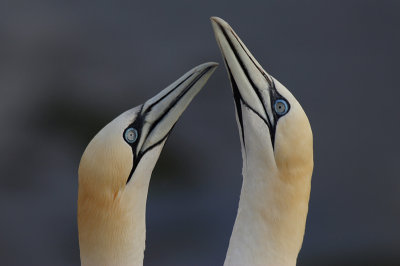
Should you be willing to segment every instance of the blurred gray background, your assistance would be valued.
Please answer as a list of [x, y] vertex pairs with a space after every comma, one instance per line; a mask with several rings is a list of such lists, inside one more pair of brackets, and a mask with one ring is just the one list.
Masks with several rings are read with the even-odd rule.
[[[107, 123], [123, 111], [140, 104], [174, 81], [192, 67], [207, 61], [222, 62], [209, 20], [209, 16], [220, 16], [229, 22], [266, 70], [289, 88], [301, 103], [308, 115], [314, 132], [315, 160], [310, 206], [304, 242], [297, 265], [400, 265], [400, 230], [399, 121], [400, 1], [394, 1], [190, 1], [9, 1], [0, 1], [0, 211], [0, 265], [80, 265], [76, 218], [77, 200], [77, 170], [81, 155], [91, 138]], [[206, 86], [183, 115], [166, 145], [151, 180], [147, 208], [147, 247], [145, 253], [145, 265], [222, 265], [236, 213], [241, 183], [241, 154], [231, 89], [222, 63]]]

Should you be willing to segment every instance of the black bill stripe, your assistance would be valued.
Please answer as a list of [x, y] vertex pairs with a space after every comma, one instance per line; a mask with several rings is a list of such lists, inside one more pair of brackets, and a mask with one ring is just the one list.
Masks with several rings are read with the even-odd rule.
[[[249, 75], [249, 71], [243, 62], [240, 56], [234, 46], [230, 38], [224, 28], [219, 23], [218, 25], [229, 45], [240, 65], [246, 77], [261, 103], [261, 104], [266, 115], [266, 119], [247, 103], [240, 94], [240, 92], [235, 81], [232, 73], [226, 61], [226, 65], [230, 74], [232, 88], [234, 83], [236, 87], [237, 93], [234, 92], [234, 97], [240, 96], [240, 101], [247, 107], [255, 113], [265, 122], [268, 127], [270, 133], [272, 145], [274, 146], [275, 134], [275, 125], [271, 121], [269, 117], [268, 113], [263, 102], [263, 99], [261, 95], [260, 90], [254, 83]], [[246, 53], [255, 66], [259, 69], [252, 59], [247, 53], [239, 41], [238, 41], [242, 48]], [[269, 77], [266, 79], [269, 84], [271, 84]], [[265, 76], [267, 75], [262, 71], [260, 72]], [[242, 129], [243, 134], [243, 123], [241, 123]], [[237, 105], [237, 100], [235, 99], [236, 107]], [[242, 108], [238, 109], [238, 113]], [[243, 136], [243, 143], [244, 141], [244, 134]], [[235, 34], [233, 34], [236, 38]]]
[[[164, 120], [167, 115], [178, 103], [197, 82], [211, 69], [214, 67], [212, 66], [206, 68], [194, 79], [190, 82], [187, 86], [171, 103], [168, 107], [157, 120], [152, 123], [145, 137], [147, 138], [160, 122]], [[174, 127], [177, 121], [172, 125], [170, 130], [160, 140], [149, 147], [145, 150], [137, 152], [138, 147], [137, 146], [138, 141], [131, 145], [132, 150], [133, 154], [133, 165], [127, 180], [126, 183], [130, 181], [135, 170], [142, 157], [149, 151], [160, 144], [165, 141]], [[154, 103], [146, 110], [140, 113], [139, 117], [127, 128], [129, 128], [133, 126], [138, 130], [140, 138], [142, 138], [145, 136], [140, 136], [141, 130], [146, 116], [156, 104], [161, 102], [165, 97], [175, 90], [193, 75], [193, 73], [186, 78], [160, 99], [159, 99]]]

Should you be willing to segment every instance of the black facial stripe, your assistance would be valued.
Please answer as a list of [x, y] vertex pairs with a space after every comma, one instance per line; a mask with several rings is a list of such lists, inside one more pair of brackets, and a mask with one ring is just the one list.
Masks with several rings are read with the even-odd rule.
[[[142, 105], [139, 114], [133, 123], [128, 126], [124, 131], [124, 135], [126, 130], [132, 127], [136, 129], [138, 133], [138, 137], [136, 142], [132, 143], [133, 144], [127, 143], [131, 146], [133, 157], [133, 161], [132, 168], [127, 179], [126, 184], [131, 180], [133, 174], [136, 169], [139, 162], [146, 152], [150, 151], [153, 148], [158, 145], [167, 138], [169, 134], [167, 134], [158, 142], [154, 144], [148, 148], [146, 150], [137, 152], [138, 147], [139, 139], [144, 137], [144, 136], [141, 135], [144, 122], [148, 112], [146, 111], [143, 112], [144, 105]], [[148, 133], [145, 137], [146, 137], [150, 134], [151, 130], [150, 129]]]
[[143, 111], [144, 105], [141, 105], [140, 110], [138, 113], [137, 118], [125, 129], [123, 134], [125, 135], [126, 130], [132, 127], [136, 129], [138, 133], [138, 135], [137, 140], [133, 143], [128, 143], [131, 147], [133, 155], [133, 161], [132, 168], [128, 177], [126, 184], [129, 182], [135, 169], [136, 169], [136, 166], [134, 162], [138, 160], [138, 158], [141, 158], [142, 154], [136, 154], [136, 152], [137, 146], [141, 137], [143, 123], [145, 115], [143, 117]]
[[259, 118], [263, 120], [266, 125], [267, 125], [270, 132], [271, 137], [275, 135], [273, 131], [272, 133], [268, 121], [245, 101], [242, 97], [232, 73], [227, 63], [226, 64], [231, 82], [235, 104], [236, 105], [238, 117], [241, 128], [243, 143], [245, 146], [244, 130], [241, 103], [245, 106], [258, 116]]
[[225, 59], [225, 63], [228, 70], [229, 76], [230, 79], [233, 92], [234, 102], [235, 100], [236, 109], [240, 126], [241, 128], [241, 134], [244, 147], [245, 147], [244, 128], [243, 124], [243, 120], [241, 106], [241, 96], [237, 85], [232, 74], [227, 62]]
[[[247, 79], [251, 85], [251, 86], [259, 99], [261, 103], [263, 103], [261, 94], [260, 91], [260, 90], [254, 83], [251, 78], [249, 74], [249, 70], [247, 68], [244, 64], [241, 58], [236, 49], [235, 49], [233, 44], [225, 30], [220, 24], [219, 26], [220, 28], [224, 35], [224, 36], [228, 43], [232, 51], [234, 52], [235, 56], [239, 63], [241, 67], [244, 72]], [[267, 111], [264, 105], [265, 104], [262, 104], [262, 106], [266, 115], [267, 119], [267, 124], [270, 129], [272, 123], [271, 122], [268, 115]]]
[[[242, 44], [239, 39], [239, 38], [231, 28], [231, 32], [233, 36], [234, 36], [244, 52], [245, 52], [249, 59], [264, 77], [268, 84], [270, 89], [267, 91], [269, 91], [270, 101], [271, 110], [273, 114], [275, 124], [270, 121], [268, 113], [267, 113], [264, 105], [263, 103], [264, 110], [266, 113], [267, 118], [270, 123], [268, 124], [270, 131], [271, 140], [273, 148], [274, 148], [275, 141], [276, 127], [278, 120], [280, 116], [277, 115], [274, 109], [274, 105], [275, 101], [279, 98], [284, 98], [277, 92], [273, 79], [268, 76], [263, 69], [258, 66]], [[235, 54], [237, 58], [238, 56], [236, 55], [236, 51]]]
[[[226, 65], [230, 74], [231, 79], [232, 87], [236, 86], [237, 92], [240, 98], [240, 101], [247, 107], [255, 113], [265, 122], [269, 129], [272, 143], [274, 147], [275, 131], [275, 125], [271, 122], [269, 118], [268, 113], [263, 103], [262, 97], [259, 90], [250, 77], [247, 67], [244, 64], [232, 43], [224, 28], [220, 24], [219, 26], [225, 37], [225, 38], [230, 46], [231, 50], [234, 52], [235, 56], [244, 72], [246, 77], [251, 85], [257, 96], [262, 104], [267, 120], [260, 114], [256, 111], [242, 98], [235, 82], [231, 70], [226, 62]], [[243, 123], [241, 122], [243, 141], [244, 144], [244, 134]], [[235, 101], [237, 106], [238, 106], [235, 94], [234, 92]], [[238, 113], [242, 108], [238, 109]], [[254, 61], [250, 58], [253, 63], [254, 65]], [[270, 81], [268, 77], [267, 82]]]
[[165, 95], [150, 106], [147, 110], [143, 110], [144, 106], [143, 104], [138, 116], [132, 124], [127, 127], [124, 132], [130, 127], [134, 127], [138, 132], [138, 141], [130, 145], [132, 149], [133, 155], [133, 165], [126, 183], [129, 182], [137, 166], [141, 159], [146, 153], [162, 143], [167, 138], [174, 127], [175, 123], [171, 128], [169, 132], [157, 142], [152, 145], [145, 150], [137, 152], [137, 144], [139, 143], [139, 139], [143, 138], [147, 138], [158, 124], [162, 121], [174, 106], [178, 103], [180, 99], [186, 95], [186, 94], [201, 77], [213, 67], [209, 67], [204, 69], [201, 74], [196, 77], [174, 100], [156, 121], [153, 122], [150, 127], [146, 136], [141, 136], [143, 124], [147, 115], [155, 105], [157, 103], [158, 103], [193, 75], [193, 74], [189, 75], [185, 80], [181, 82]]
[[282, 115], [278, 115], [275, 110], [274, 107], [276, 101], [280, 99], [284, 99], [288, 106], [287, 112], [285, 114], [289, 111], [291, 106], [290, 105], [289, 101], [286, 100], [277, 90], [273, 79], [271, 78], [272, 85], [270, 91], [270, 95], [271, 105], [274, 117], [276, 124], [275, 122], [276, 125], [280, 117], [282, 117]]
[[211, 69], [211, 67], [207, 67], [209, 68], [204, 69], [200, 75], [199, 75], [193, 80], [191, 82], [185, 89], [185, 90], [180, 93], [169, 106], [159, 118], [154, 122], [152, 124], [149, 130], [149, 133], [154, 129], [159, 122], [161, 122], [170, 111], [172, 109], [173, 109], [182, 97], [184, 97], [188, 91], [192, 88], [194, 84], [196, 84], [199, 79], [206, 73]]
[[[126, 184], [129, 182], [134, 172], [135, 171], [140, 160], [145, 154], [146, 153], [151, 150], [155, 147], [161, 144], [169, 135], [169, 133], [162, 138], [162, 139], [151, 146], [144, 151], [143, 152], [139, 152], [137, 156], [136, 155], [134, 149], [132, 148], [133, 155], [134, 155], [132, 168], [129, 174], [128, 178], [126, 182]], [[136, 162], [138, 163], [135, 163]]]
[[191, 73], [191, 74], [178, 84], [172, 89], [167, 93], [155, 102], [153, 103], [149, 106], [148, 107], [146, 111], [151, 111], [152, 107], [162, 101], [164, 99], [170, 94], [178, 87], [190, 78], [194, 73]]
[[254, 61], [252, 57], [250, 55], [246, 50], [245, 48], [240, 41], [239, 38], [231, 28], [231, 32], [234, 37], [235, 37], [242, 49], [246, 54], [250, 60], [254, 65], [260, 72], [263, 75], [270, 87], [272, 87], [273, 83], [272, 79], [266, 74], [264, 70], [259, 67]]
[[[231, 32], [236, 39], [243, 50], [254, 65], [260, 72], [262, 74], [269, 85], [269, 89], [268, 90], [270, 98], [270, 103], [271, 109], [274, 119], [274, 123], [271, 122], [270, 118], [263, 102], [263, 98], [258, 87], [254, 84], [250, 77], [248, 68], [244, 64], [242, 60], [225, 30], [220, 24], [219, 27], [223, 34], [240, 65], [257, 96], [262, 104], [267, 119], [264, 118], [256, 111], [241, 97], [240, 92], [235, 81], [231, 71], [225, 59], [225, 62], [228, 69], [229, 74], [231, 81], [235, 102], [237, 108], [238, 116], [244, 143], [244, 132], [243, 125], [240, 102], [260, 117], [267, 125], [269, 129], [271, 139], [272, 147], [274, 148], [275, 141], [276, 127], [278, 121], [281, 116], [277, 114], [274, 108], [275, 101], [279, 99], [285, 99], [276, 89], [275, 84], [273, 78], [268, 75], [263, 69], [258, 66], [250, 55], [246, 50], [240, 41], [237, 35], [231, 29]], [[290, 105], [288, 101], [286, 101], [288, 105], [288, 110], [290, 110]]]
[[[250, 55], [246, 50], [242, 43], [240, 42], [239, 38], [233, 30], [231, 28], [231, 32], [238, 42], [243, 50], [251, 61], [264, 77], [268, 83], [270, 88], [269, 90], [270, 98], [271, 109], [273, 114], [275, 123], [271, 123], [273, 127], [273, 135], [271, 135], [273, 148], [274, 146], [275, 136], [276, 130], [276, 126], [281, 115], [278, 115], [275, 110], [274, 107], [276, 100], [281, 99], [285, 99], [285, 100], [288, 105], [288, 109], [286, 113], [290, 110], [290, 103], [281, 95], [279, 93], [276, 88], [273, 78], [268, 75], [263, 69], [258, 66]], [[268, 113], [267, 116], [268, 118]]]

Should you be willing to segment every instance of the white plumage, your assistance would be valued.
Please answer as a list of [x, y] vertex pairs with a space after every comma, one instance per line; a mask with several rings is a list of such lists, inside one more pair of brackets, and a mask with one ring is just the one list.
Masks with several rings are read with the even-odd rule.
[[216, 38], [220, 48], [230, 77], [236, 108], [236, 115], [240, 134], [243, 159], [243, 182], [238, 211], [225, 262], [225, 266], [234, 265], [287, 266], [296, 264], [297, 256], [302, 244], [307, 214], [313, 165], [313, 141], [311, 128], [307, 117], [299, 103], [287, 89], [263, 69], [229, 25], [220, 18], [212, 17], [212, 23]]
[[217, 63], [206, 63], [193, 69], [144, 104], [123, 113], [108, 124], [91, 140], [82, 157], [79, 168], [78, 219], [79, 241], [82, 266], [112, 266], [143, 265], [146, 232], [145, 219], [146, 203], [149, 183], [152, 171], [157, 161], [164, 144], [172, 128], [191, 101], [204, 85], [215, 69]]

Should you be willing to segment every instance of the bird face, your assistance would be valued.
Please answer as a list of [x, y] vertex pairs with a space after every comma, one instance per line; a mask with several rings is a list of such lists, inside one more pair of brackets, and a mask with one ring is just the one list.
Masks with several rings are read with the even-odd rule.
[[194, 68], [168, 87], [152, 98], [141, 105], [123, 113], [108, 124], [94, 137], [87, 147], [82, 157], [79, 169], [79, 179], [80, 199], [94, 199], [104, 204], [112, 204], [117, 197], [128, 187], [133, 186], [140, 187], [148, 184], [152, 172], [163, 146], [175, 123], [194, 97], [201, 89], [218, 65], [214, 63], [207, 63]]
[[264, 165], [259, 169], [264, 169], [295, 172], [304, 167], [304, 162], [312, 168], [312, 135], [311, 128], [306, 115], [299, 103], [289, 91], [280, 83], [266, 72], [257, 61], [230, 26], [220, 18], [212, 17], [213, 28], [229, 74], [235, 102], [237, 119], [240, 133], [243, 153], [245, 158], [252, 156], [251, 161]]

